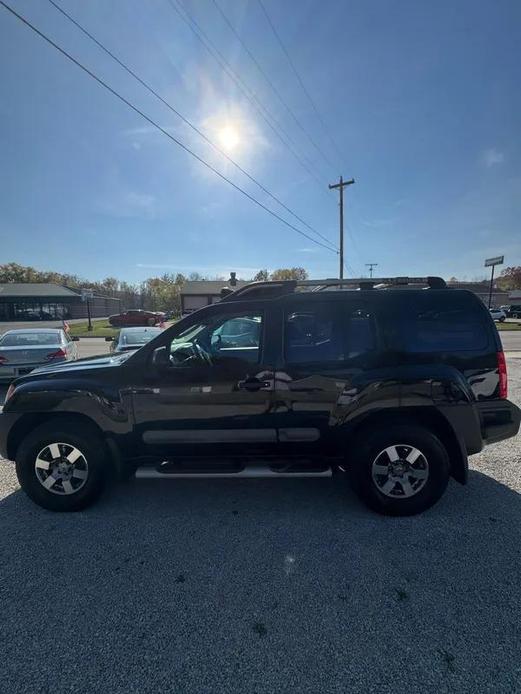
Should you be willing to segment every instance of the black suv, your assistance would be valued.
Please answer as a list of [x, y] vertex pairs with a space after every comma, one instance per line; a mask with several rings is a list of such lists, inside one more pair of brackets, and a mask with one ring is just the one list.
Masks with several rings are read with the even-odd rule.
[[507, 399], [506, 365], [498, 334], [486, 306], [469, 291], [446, 288], [444, 281], [435, 277], [252, 283], [224, 295], [221, 302], [192, 313], [134, 353], [99, 357], [40, 369], [12, 383], [0, 419], [0, 454], [15, 461], [20, 485], [35, 502], [48, 509], [70, 511], [86, 507], [98, 497], [109, 477], [167, 478], [208, 477], [348, 477], [358, 495], [375, 511], [395, 515], [411, 515], [427, 509], [441, 497], [451, 476], [461, 483], [467, 481], [468, 455], [481, 451], [484, 445], [516, 435], [520, 422], [520, 410]]

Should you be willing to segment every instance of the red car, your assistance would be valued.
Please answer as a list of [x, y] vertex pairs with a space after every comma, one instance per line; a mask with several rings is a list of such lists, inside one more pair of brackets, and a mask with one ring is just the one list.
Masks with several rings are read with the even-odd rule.
[[122, 313], [113, 315], [109, 317], [109, 322], [113, 327], [136, 326], [152, 326], [161, 322], [164, 318], [164, 314], [156, 312], [142, 310], [140, 309], [131, 309]]

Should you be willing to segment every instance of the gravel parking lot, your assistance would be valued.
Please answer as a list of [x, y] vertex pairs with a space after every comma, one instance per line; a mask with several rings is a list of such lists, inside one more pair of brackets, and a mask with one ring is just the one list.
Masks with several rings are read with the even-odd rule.
[[[491, 447], [472, 459], [470, 482], [466, 488], [452, 482], [443, 500], [423, 517], [389, 520], [369, 513], [345, 488], [331, 480], [135, 482], [116, 488], [92, 510], [72, 515], [56, 515], [35, 507], [19, 490], [11, 463], [0, 461], [0, 509], [1, 691], [16, 692], [170, 692], [225, 693], [320, 692], [521, 692], [521, 441], [520, 437]], [[509, 358], [510, 392], [512, 400], [521, 403], [521, 352]]]

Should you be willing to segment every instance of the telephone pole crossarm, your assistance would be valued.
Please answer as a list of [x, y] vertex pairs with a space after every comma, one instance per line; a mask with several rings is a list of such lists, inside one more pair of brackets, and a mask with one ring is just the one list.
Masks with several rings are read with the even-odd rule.
[[379, 263], [365, 263], [366, 266], [369, 267], [370, 277], [371, 279], [373, 276], [373, 268], [379, 265], [377, 264]]
[[341, 175], [339, 181], [337, 184], [329, 184], [329, 189], [339, 189], [340, 197], [340, 226], [339, 261], [340, 267], [339, 278], [343, 280], [344, 260], [344, 214], [343, 193], [344, 187], [355, 183], [354, 178], [344, 181]]

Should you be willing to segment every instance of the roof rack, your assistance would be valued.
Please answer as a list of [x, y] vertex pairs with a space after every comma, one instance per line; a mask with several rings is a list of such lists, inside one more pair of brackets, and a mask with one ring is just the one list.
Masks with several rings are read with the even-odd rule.
[[230, 293], [223, 296], [221, 301], [240, 300], [244, 298], [254, 298], [256, 299], [273, 298], [294, 292], [298, 284], [297, 280], [285, 280], [281, 281], [261, 281], [249, 283]]
[[406, 286], [418, 286], [437, 289], [445, 288], [448, 286], [443, 278], [434, 276], [420, 277], [416, 277], [398, 276], [398, 277], [364, 278], [336, 279], [336, 278], [321, 280], [306, 280], [298, 282], [298, 286], [305, 286], [314, 287], [313, 291], [318, 291], [332, 287], [347, 288], [370, 289], [379, 289]]
[[426, 277], [402, 277], [338, 279], [334, 278], [310, 280], [299, 280], [265, 281], [249, 283], [222, 297], [222, 301], [230, 301], [241, 300], [245, 298], [259, 299], [274, 298], [292, 293], [298, 290], [317, 292], [336, 288], [341, 289], [375, 290], [405, 287], [417, 288], [440, 289], [448, 288], [443, 278], [434, 276]]

